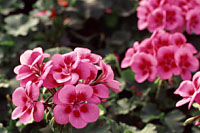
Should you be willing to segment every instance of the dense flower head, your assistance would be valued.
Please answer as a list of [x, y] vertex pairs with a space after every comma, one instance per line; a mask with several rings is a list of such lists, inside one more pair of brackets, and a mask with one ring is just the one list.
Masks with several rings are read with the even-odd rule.
[[[27, 50], [21, 55], [20, 60], [21, 65], [15, 67], [14, 71], [17, 75], [16, 79], [21, 81], [20, 82], [21, 87], [17, 88], [14, 92], [12, 98], [13, 98], [13, 102], [17, 107], [12, 114], [12, 119], [20, 118], [21, 123], [27, 123], [32, 117], [37, 122], [43, 120], [44, 110], [49, 111], [48, 107], [51, 107], [53, 111], [53, 115], [55, 120], [58, 124], [65, 124], [69, 123], [76, 128], [81, 128], [85, 127], [88, 123], [93, 122], [97, 120], [99, 116], [99, 109], [97, 105], [106, 100], [109, 96], [109, 88], [116, 92], [120, 92], [120, 82], [114, 79], [114, 73], [110, 65], [104, 63], [101, 56], [93, 53], [88, 49], [79, 47], [74, 49], [74, 51], [64, 54], [56, 54], [48, 61], [46, 63], [44, 59], [50, 57], [50, 55], [42, 52], [44, 51], [40, 47], [32, 50]], [[37, 101], [39, 97], [39, 89], [44, 86], [51, 94], [51, 96], [42, 102], [41, 101]], [[53, 103], [49, 103], [49, 101], [53, 96]], [[132, 51], [137, 52], [136, 47]]]
[[[185, 80], [190, 80], [192, 76], [191, 73], [197, 71], [199, 67], [199, 60], [193, 55], [197, 53], [197, 51], [195, 48], [192, 44], [188, 43], [185, 37], [182, 33], [170, 33], [166, 32], [163, 30], [155, 30], [151, 37], [144, 40], [139, 44], [137, 41], [137, 45], [134, 44], [133, 47], [128, 49], [125, 55], [125, 57], [122, 61], [121, 66], [123, 68], [131, 67], [132, 71], [136, 72], [135, 73], [135, 77], [136, 81], [140, 83], [146, 80], [147, 79], [150, 81], [154, 81], [158, 75], [161, 79], [168, 79], [172, 78], [173, 75], [181, 75], [182, 79]], [[135, 45], [138, 49], [134, 51]]]
[[200, 9], [199, 11], [200, 6], [200, 2], [197, 0], [141, 0], [137, 9], [138, 25], [139, 30], [143, 30], [147, 27], [150, 32], [152, 32], [158, 29], [164, 29], [168, 30], [172, 32], [183, 32], [186, 28], [186, 30], [190, 35], [193, 31], [196, 34], [200, 34], [200, 29], [199, 31], [200, 25]]

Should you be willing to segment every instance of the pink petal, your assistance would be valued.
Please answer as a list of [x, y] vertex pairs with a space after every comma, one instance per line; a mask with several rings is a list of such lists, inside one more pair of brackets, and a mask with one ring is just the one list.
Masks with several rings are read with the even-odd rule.
[[25, 87], [28, 81], [30, 81], [37, 82], [38, 78], [37, 76], [33, 75], [31, 75], [31, 76], [25, 79], [22, 79], [20, 82], [20, 86]]
[[100, 84], [93, 86], [93, 91], [95, 94], [97, 96], [101, 98], [108, 98], [109, 96], [109, 92], [108, 88], [104, 85], [103, 84]]
[[31, 82], [30, 80], [26, 85], [26, 90], [27, 94], [29, 97], [29, 98], [33, 100], [33, 101], [38, 99], [39, 95], [39, 88], [36, 84]]
[[85, 101], [93, 95], [93, 90], [91, 86], [83, 84], [79, 84], [76, 86], [76, 90], [77, 98], [78, 102], [84, 102]]
[[133, 52], [133, 48], [129, 48], [126, 52], [125, 57], [122, 61], [121, 66], [121, 68], [126, 68], [132, 65], [132, 58], [134, 53]]
[[87, 122], [93, 122], [97, 120], [99, 116], [99, 109], [97, 105], [93, 104], [82, 104], [79, 109], [81, 116], [82, 119]]
[[31, 117], [33, 109], [30, 107], [28, 108], [24, 111], [24, 113], [20, 118], [20, 122], [25, 124], [26, 123], [30, 121], [31, 119]]
[[184, 74], [182, 71], [181, 76], [183, 80], [191, 80], [192, 75], [190, 71], [186, 70], [185, 69]]
[[59, 101], [65, 104], [71, 104], [75, 103], [76, 99], [76, 88], [74, 86], [70, 85], [66, 85], [62, 88], [61, 88], [58, 94], [58, 97]]
[[120, 87], [121, 83], [118, 81], [114, 80], [109, 80], [111, 81], [107, 81], [105, 85], [111, 89], [112, 90], [116, 92], [120, 92], [121, 91]]
[[12, 120], [14, 120], [18, 118], [23, 114], [23, 110], [24, 106], [19, 106], [17, 107], [16, 107], [12, 113], [12, 117], [11, 115]]
[[195, 90], [194, 91], [194, 86], [192, 82], [190, 81], [182, 81], [179, 87], [174, 93], [175, 94], [177, 94], [183, 97], [190, 97], [192, 94], [193, 96], [193, 94]]
[[78, 73], [81, 80], [82, 79], [87, 79], [90, 75], [90, 69], [84, 69], [89, 67], [87, 66], [91, 65], [87, 62], [80, 62], [76, 70], [76, 73]]
[[59, 72], [55, 72], [54, 74], [53, 72], [53, 76], [57, 83], [63, 83], [68, 81], [71, 80], [71, 76], [70, 75], [66, 75], [63, 73]]
[[192, 98], [185, 98], [181, 100], [176, 103], [176, 107], [178, 107], [190, 102], [190, 99]]
[[76, 73], [71, 73], [71, 82], [70, 80], [71, 84], [76, 84], [79, 79], [79, 75]]
[[19, 74], [19, 71], [22, 66], [25, 66], [23, 65], [19, 65], [14, 68], [14, 72], [15, 74]]
[[149, 77], [149, 73], [148, 73], [144, 75], [143, 75], [139, 73], [135, 73], [135, 79], [138, 83], [142, 83], [143, 82]]
[[69, 116], [69, 120], [72, 126], [78, 129], [84, 128], [87, 124], [87, 122], [82, 119], [79, 111], [77, 110], [73, 110], [73, 112], [71, 112]]
[[53, 78], [52, 74], [48, 74], [46, 78], [44, 80], [43, 86], [50, 89], [51, 88], [55, 88], [61, 85], [62, 84], [57, 83], [55, 79]]
[[40, 102], [36, 102], [34, 108], [33, 115], [33, 119], [37, 122], [41, 121], [43, 119], [44, 113], [44, 105]]
[[19, 106], [24, 106], [27, 100], [24, 88], [23, 87], [19, 87], [13, 92], [12, 97], [12, 101], [14, 105]]
[[58, 67], [59, 66], [63, 66], [64, 62], [64, 57], [63, 56], [59, 54], [55, 54], [52, 58], [51, 60], [53, 61], [54, 66]]
[[88, 99], [87, 100], [88, 103], [100, 104], [101, 102], [101, 100], [99, 99], [100, 98], [95, 95], [94, 95]]
[[57, 105], [54, 107], [53, 114], [54, 118], [57, 123], [62, 124], [67, 124], [69, 121], [69, 114], [71, 113], [72, 109], [73, 108], [69, 105]]
[[30, 65], [29, 60], [30, 56], [31, 58], [32, 50], [28, 50], [24, 52], [20, 57], [20, 63], [23, 65]]

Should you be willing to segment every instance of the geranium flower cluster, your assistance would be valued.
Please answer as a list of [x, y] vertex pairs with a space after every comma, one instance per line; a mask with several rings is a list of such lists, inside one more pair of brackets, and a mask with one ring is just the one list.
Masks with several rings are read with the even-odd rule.
[[182, 32], [186, 29], [187, 33], [190, 34], [193, 32], [196, 34], [200, 34], [200, 4], [199, 0], [141, 0], [137, 9], [138, 25], [139, 30], [144, 30], [146, 27], [151, 32], [155, 31], [157, 29], [165, 29], [172, 32]]
[[198, 59], [193, 55], [198, 52], [197, 51], [193, 45], [189, 43], [185, 42], [187, 41], [185, 37], [182, 33], [168, 33], [162, 30], [156, 30], [151, 37], [144, 40], [139, 44], [139, 42], [134, 43], [132, 48], [129, 48], [126, 52], [125, 57], [122, 61], [121, 66], [123, 68], [131, 67], [132, 71], [136, 72], [135, 73], [135, 80], [140, 83], [141, 83], [148, 79], [150, 82], [155, 80], [157, 76], [164, 80], [172, 78], [173, 75], [181, 75], [181, 76], [183, 80], [187, 80], [191, 79], [191, 72], [193, 72], [197, 71], [199, 67], [199, 63]]
[[[20, 81], [20, 87], [16, 89], [13, 93], [12, 97], [13, 103], [17, 106], [12, 114], [12, 119], [20, 118], [20, 122], [26, 123], [33, 119], [37, 122], [42, 121], [45, 109], [49, 111], [46, 106], [53, 108], [53, 114], [55, 121], [59, 124], [65, 124], [69, 123], [76, 128], [81, 128], [85, 127], [88, 123], [93, 122], [97, 120], [99, 116], [99, 109], [97, 105], [106, 100], [109, 96], [109, 88], [116, 92], [120, 92], [120, 82], [114, 80], [114, 74], [110, 66], [106, 64], [102, 61], [102, 57], [96, 54], [91, 53], [90, 49], [84, 48], [75, 48], [74, 51], [62, 55], [60, 54], [54, 54], [50, 61], [44, 62], [44, 59], [50, 57], [50, 55], [43, 52], [42, 48], [37, 48], [25, 51], [20, 57], [21, 65], [15, 67], [14, 71], [17, 75], [16, 79]], [[50, 98], [43, 101], [39, 100], [40, 88], [43, 87], [47, 88], [51, 94]], [[53, 104], [48, 102], [51, 97], [53, 97]]]

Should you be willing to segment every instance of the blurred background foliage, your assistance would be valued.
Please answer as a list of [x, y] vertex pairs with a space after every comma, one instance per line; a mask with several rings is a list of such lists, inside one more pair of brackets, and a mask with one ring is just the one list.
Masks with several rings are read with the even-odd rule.
[[[72, 129], [76, 133], [110, 133], [150, 133], [199, 132], [199, 129], [191, 124], [184, 126], [183, 123], [186, 118], [199, 114], [199, 111], [193, 110], [188, 111], [186, 106], [175, 108], [175, 103], [181, 98], [172, 94], [181, 81], [180, 77], [175, 77], [168, 81], [163, 81], [159, 78], [153, 83], [145, 82], [139, 85], [134, 79], [134, 73], [129, 69], [120, 70], [120, 64], [128, 47], [132, 47], [133, 41], [141, 41], [151, 35], [148, 31], [138, 31], [137, 24], [136, 9], [138, 5], [138, 1], [134, 0], [0, 0], [0, 106], [0, 133], [15, 132], [13, 133], [22, 132], [58, 132], [62, 131], [65, 132], [65, 128], [56, 124], [53, 119], [49, 119], [46, 113], [43, 121], [36, 123], [32, 123], [25, 125], [18, 122], [18, 120], [12, 121], [10, 116], [14, 106], [11, 101], [11, 97], [13, 90], [19, 86], [19, 83], [15, 80], [15, 76], [12, 69], [19, 64], [19, 57], [25, 50], [34, 48], [40, 46], [47, 52], [51, 54], [60, 53], [65, 53], [70, 51], [76, 47], [85, 47], [90, 49], [95, 53], [99, 54], [104, 57], [104, 61], [111, 65], [114, 70], [116, 77], [121, 83], [122, 92], [118, 94], [111, 92], [108, 100], [98, 107], [101, 109], [101, 116], [97, 122], [89, 124], [86, 128], [80, 130]], [[187, 39], [200, 51], [200, 40], [199, 36], [185, 34]]]

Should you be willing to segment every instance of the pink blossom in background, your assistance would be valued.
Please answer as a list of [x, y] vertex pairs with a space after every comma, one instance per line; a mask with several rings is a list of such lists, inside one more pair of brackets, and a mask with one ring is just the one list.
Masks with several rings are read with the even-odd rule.
[[71, 85], [66, 85], [57, 92], [54, 96], [53, 100], [56, 105], [53, 111], [53, 114], [56, 122], [60, 124], [66, 124], [69, 122], [76, 128], [82, 128], [86, 126], [87, 124], [88, 123], [93, 122], [97, 120], [99, 116], [99, 109], [97, 105], [92, 103], [85, 103], [93, 94], [93, 90], [89, 85], [79, 84], [75, 86]]
[[152, 12], [148, 17], [148, 30], [151, 32], [155, 31], [157, 29], [164, 29], [164, 28], [166, 24], [165, 20], [166, 18], [166, 14], [163, 10], [162, 8], [157, 8], [156, 10], [152, 11]]
[[158, 29], [164, 29], [168, 30], [173, 33], [178, 32], [183, 32], [186, 28], [186, 30], [190, 35], [193, 31], [196, 34], [200, 34], [199, 29], [200, 25], [199, 21], [200, 3], [198, 0], [141, 0], [137, 9], [138, 24], [138, 28], [139, 30], [143, 30], [147, 27], [150, 32], [153, 32]]
[[165, 46], [159, 49], [157, 54], [158, 64], [157, 71], [158, 69], [158, 74], [161, 79], [167, 79], [171, 78], [173, 74], [178, 75], [180, 74], [180, 70], [178, 66], [177, 67], [175, 59], [174, 55], [175, 57], [175, 51], [176, 53], [177, 47], [175, 46]]
[[46, 10], [42, 10], [44, 11], [39, 12], [33, 15], [36, 17], [41, 17], [46, 15], [48, 11]]
[[25, 87], [27, 82], [30, 81], [34, 82], [34, 83], [38, 84], [39, 88], [43, 83], [43, 82], [50, 71], [52, 67], [52, 63], [51, 61], [44, 63], [43, 62], [44, 58], [46, 58], [50, 56], [49, 54], [43, 53], [43, 52], [42, 48], [39, 47], [32, 50], [28, 50], [23, 53], [20, 57], [20, 59], [21, 65], [16, 66], [14, 69], [14, 71], [17, 75], [16, 79], [19, 80], [20, 80], [20, 85], [23, 87]]
[[189, 109], [190, 109], [193, 102], [196, 101], [199, 105], [200, 103], [200, 95], [199, 91], [200, 92], [199, 88], [200, 82], [199, 83], [200, 79], [200, 72], [197, 72], [193, 77], [192, 81], [187, 80], [183, 81], [182, 82], [179, 87], [174, 93], [175, 94], [179, 95], [184, 98], [176, 103], [176, 107], [182, 106], [183, 105], [187, 103], [189, 103], [188, 108]]
[[17, 106], [12, 113], [12, 119], [14, 120], [18, 118], [20, 118], [20, 122], [22, 123], [26, 123], [30, 121], [32, 117], [37, 123], [43, 119], [44, 111], [44, 107], [42, 102], [38, 101], [37, 101], [39, 97], [39, 87], [35, 84], [30, 81], [26, 84], [26, 88], [24, 89], [23, 87], [19, 87], [13, 92], [12, 97], [13, 104]]
[[121, 68], [126, 68], [132, 65], [133, 61], [133, 56], [138, 52], [139, 48], [139, 42], [136, 41], [133, 45], [133, 47], [128, 49], [126, 52], [125, 57], [122, 61], [121, 66]]
[[199, 62], [197, 58], [193, 56], [193, 53], [191, 52], [186, 48], [181, 48], [177, 50], [175, 54], [175, 57], [176, 63], [179, 67], [181, 70], [181, 76], [183, 80], [190, 80], [192, 76], [191, 72], [194, 72], [198, 70], [199, 68]]
[[157, 61], [155, 57], [150, 54], [147, 54], [142, 52], [137, 54], [134, 57], [134, 64], [132, 64], [131, 68], [135, 73], [135, 79], [138, 83], [142, 83], [143, 82], [147, 79], [150, 81], [154, 81], [156, 79], [157, 73], [156, 67], [157, 65]]
[[[172, 78], [173, 75], [181, 75], [181, 76], [183, 80], [187, 79], [190, 80], [191, 78], [191, 72], [194, 72], [198, 70], [199, 66], [199, 62], [197, 58], [197, 57], [193, 55], [198, 53], [196, 49], [191, 43], [187, 43], [187, 40], [185, 36], [181, 33], [170, 33], [166, 32], [163, 30], [158, 30], [154, 31], [151, 37], [144, 39], [141, 43], [137, 42], [137, 52], [133, 52], [134, 47], [127, 50], [124, 58], [121, 63], [121, 68], [126, 68], [131, 66], [132, 70], [135, 72], [136, 80], [136, 81], [140, 83], [145, 81], [147, 79], [154, 82], [155, 78], [151, 78], [152, 79], [147, 78], [148, 76], [148, 74], [142, 76], [142, 71], [145, 67], [147, 65], [145, 65], [147, 61], [151, 62], [152, 59], [148, 58], [150, 56], [156, 60], [155, 71], [157, 71], [156, 75], [152, 76], [155, 77], [159, 76], [162, 79], [166, 80]], [[135, 55], [145, 54], [146, 58], [146, 61], [140, 61], [138, 60], [143, 60], [138, 57], [135, 59]], [[139, 69], [138, 65], [142, 63], [143, 68]]]
[[200, 10], [199, 8], [195, 8], [195, 9], [189, 11], [186, 15], [186, 21], [187, 19], [186, 28], [187, 32], [190, 34], [193, 32], [197, 34], [200, 34]]

